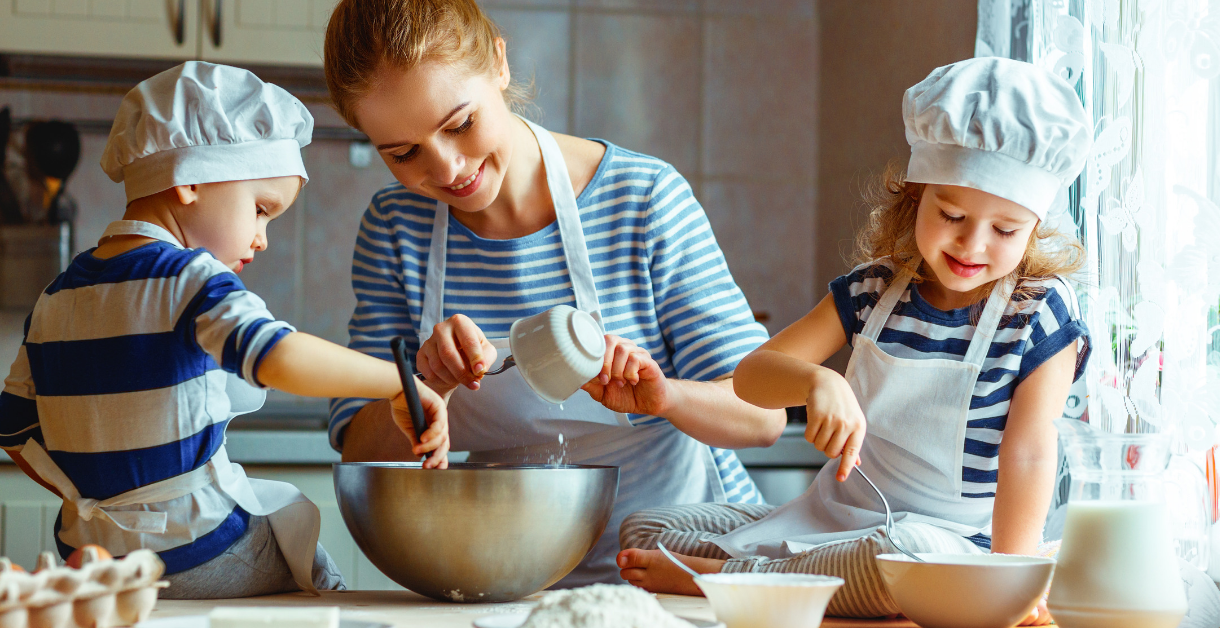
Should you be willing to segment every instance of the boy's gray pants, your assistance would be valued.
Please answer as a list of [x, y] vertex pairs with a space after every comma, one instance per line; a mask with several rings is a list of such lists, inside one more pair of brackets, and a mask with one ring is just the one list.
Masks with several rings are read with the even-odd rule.
[[[172, 585], [160, 593], [162, 599], [215, 599], [248, 597], [300, 591], [279, 548], [270, 525], [265, 517], [251, 516], [245, 533], [223, 553], [205, 563], [184, 571], [164, 576]], [[314, 558], [313, 583], [318, 590], [346, 590], [346, 586], [338, 567], [319, 543]]]

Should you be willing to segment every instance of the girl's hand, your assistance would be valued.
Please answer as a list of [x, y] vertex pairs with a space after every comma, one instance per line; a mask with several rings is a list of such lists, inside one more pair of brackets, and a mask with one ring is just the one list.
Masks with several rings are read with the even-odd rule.
[[668, 381], [655, 360], [643, 349], [627, 339], [612, 335], [606, 335], [607, 348], [601, 373], [581, 387], [596, 401], [616, 412], [662, 416], [667, 412], [669, 392]]
[[425, 415], [425, 421], [429, 426], [421, 438], [417, 438], [404, 394], [400, 393], [391, 400], [391, 414], [394, 422], [411, 442], [413, 455], [421, 457], [426, 453], [430, 454], [423, 464], [423, 468], [435, 468], [444, 469], [448, 467], [447, 456], [450, 446], [447, 417], [447, 408], [441, 395], [426, 386], [419, 385], [417, 380], [417, 385]]
[[866, 431], [867, 423], [857, 399], [848, 382], [836, 372], [820, 368], [815, 375], [806, 404], [808, 419], [805, 435], [805, 439], [830, 458], [842, 457], [838, 469], [837, 479], [841, 482], [846, 480], [850, 472], [859, 463], [859, 454]]
[[496, 359], [497, 352], [477, 325], [464, 315], [456, 314], [434, 327], [432, 336], [422, 344], [417, 354], [416, 362], [427, 386], [441, 395], [445, 395], [462, 385], [472, 390], [479, 390], [479, 381]]

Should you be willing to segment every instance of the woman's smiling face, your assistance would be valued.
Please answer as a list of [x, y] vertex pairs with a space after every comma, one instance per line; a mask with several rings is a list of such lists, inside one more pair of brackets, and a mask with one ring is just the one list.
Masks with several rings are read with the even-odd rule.
[[959, 299], [982, 286], [1006, 276], [1016, 269], [1023, 257], [1038, 220], [1032, 211], [1014, 202], [976, 189], [958, 186], [930, 184], [925, 186], [917, 212], [915, 232], [917, 246], [927, 265], [935, 275], [937, 286], [929, 286], [942, 302], [957, 307], [964, 305]]
[[[409, 190], [444, 202], [461, 211], [481, 211], [497, 198], [512, 155], [511, 126], [514, 120], [501, 92], [509, 86], [509, 71], [506, 63], [495, 73], [473, 73], [458, 65], [427, 61], [410, 70], [383, 68], [379, 70], [375, 88], [356, 103], [354, 110], [360, 129], [366, 133], [397, 180]], [[505, 59], [502, 40], [498, 44], [501, 59]]]

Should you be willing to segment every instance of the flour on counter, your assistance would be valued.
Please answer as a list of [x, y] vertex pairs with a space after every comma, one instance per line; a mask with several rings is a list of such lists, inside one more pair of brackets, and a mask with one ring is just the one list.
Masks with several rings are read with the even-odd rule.
[[628, 585], [597, 584], [577, 589], [557, 591], [546, 594], [520, 628], [691, 628], [691, 624], [678, 618], [662, 608], [654, 596], [638, 588]]

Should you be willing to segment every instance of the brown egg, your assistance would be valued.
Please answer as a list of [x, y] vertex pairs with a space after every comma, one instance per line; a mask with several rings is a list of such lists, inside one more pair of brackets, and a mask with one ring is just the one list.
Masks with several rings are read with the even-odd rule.
[[93, 544], [88, 544], [79, 548], [70, 554], [66, 561], [67, 566], [75, 569], [79, 569], [85, 564], [107, 560], [111, 560], [114, 557], [104, 547]]

